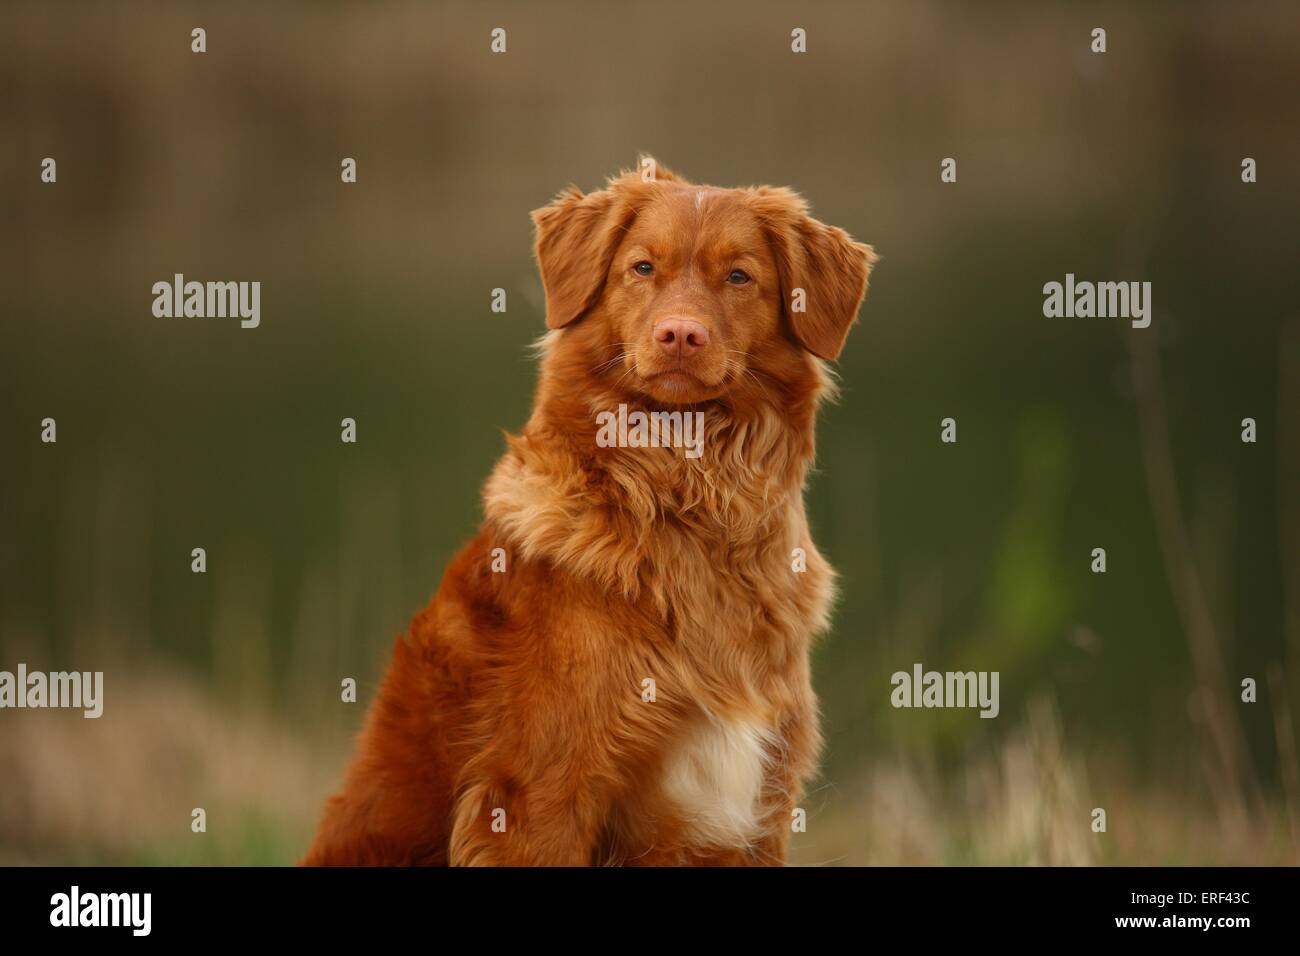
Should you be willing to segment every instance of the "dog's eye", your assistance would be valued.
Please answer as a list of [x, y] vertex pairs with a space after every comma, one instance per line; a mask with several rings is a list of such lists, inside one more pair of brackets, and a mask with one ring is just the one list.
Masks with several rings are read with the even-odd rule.
[[750, 276], [742, 270], [733, 270], [729, 275], [727, 279], [728, 283], [735, 285], [742, 285], [750, 282]]
[[650, 262], [646, 261], [640, 261], [633, 266], [633, 270], [638, 274], [644, 276], [649, 276], [653, 274], [654, 268]]

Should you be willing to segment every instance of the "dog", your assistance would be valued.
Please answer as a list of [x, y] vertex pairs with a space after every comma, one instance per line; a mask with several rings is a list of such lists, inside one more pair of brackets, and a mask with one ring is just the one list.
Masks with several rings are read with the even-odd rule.
[[[448, 565], [437, 594], [399, 639], [340, 792], [329, 799], [305, 865], [783, 865], [803, 789], [815, 772], [821, 745], [817, 704], [810, 680], [810, 644], [828, 625], [835, 575], [810, 538], [802, 494], [814, 456], [815, 415], [835, 387], [827, 362], [838, 359], [867, 291], [874, 250], [812, 217], [800, 196], [787, 188], [700, 186], [656, 165], [653, 177], [624, 171], [590, 194], [572, 186], [532, 215], [547, 318], [533, 412], [485, 483], [482, 529]], [[650, 414], [669, 427], [688, 415], [702, 424], [691, 446], [675, 441], [597, 442], [597, 419], [620, 409], [642, 440]]]

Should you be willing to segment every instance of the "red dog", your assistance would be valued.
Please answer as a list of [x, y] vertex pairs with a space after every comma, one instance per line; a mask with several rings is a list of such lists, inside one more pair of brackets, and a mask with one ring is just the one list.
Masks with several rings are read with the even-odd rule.
[[[693, 185], [661, 169], [653, 181], [625, 173], [590, 195], [571, 188], [533, 215], [548, 325], [533, 415], [486, 482], [483, 528], [449, 565], [437, 595], [400, 639], [341, 793], [330, 799], [306, 864], [779, 864], [784, 860], [795, 807], [820, 749], [817, 708], [809, 676], [810, 641], [827, 626], [834, 576], [810, 539], [801, 493], [814, 455], [814, 414], [832, 385], [822, 361], [838, 357], [866, 291], [873, 250], [812, 218], [796, 193], [780, 188], [725, 189]], [[597, 434], [622, 405], [628, 422], [653, 412], [666, 431], [703, 422], [693, 438], [610, 445]]]

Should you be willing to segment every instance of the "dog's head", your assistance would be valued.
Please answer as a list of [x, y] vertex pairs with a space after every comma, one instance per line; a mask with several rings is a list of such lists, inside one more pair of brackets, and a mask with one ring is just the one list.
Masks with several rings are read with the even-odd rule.
[[803, 200], [789, 189], [766, 187], [728, 189], [690, 184], [659, 167], [652, 180], [630, 172], [612, 179], [606, 188], [586, 195], [572, 187], [535, 213], [536, 251], [546, 295], [546, 323], [551, 330], [564, 330], [564, 348], [611, 388], [660, 403], [677, 405], [738, 398], [745, 393], [773, 395], [772, 388], [808, 380], [816, 358], [837, 359], [864, 297], [874, 253], [843, 231], [812, 219]]

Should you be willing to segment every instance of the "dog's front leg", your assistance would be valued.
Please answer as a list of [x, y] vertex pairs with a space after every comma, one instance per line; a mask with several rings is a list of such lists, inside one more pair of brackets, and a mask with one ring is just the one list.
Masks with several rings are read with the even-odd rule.
[[821, 741], [815, 702], [809, 689], [806, 703], [788, 715], [781, 723], [778, 744], [770, 751], [762, 798], [763, 806], [760, 835], [749, 852], [754, 865], [784, 866], [799, 804], [804, 794], [804, 788], [814, 772]]
[[573, 779], [547, 779], [551, 774], [534, 781], [480, 779], [465, 788], [456, 804], [450, 846], [451, 865], [508, 866], [584, 866], [593, 864], [605, 811], [594, 791]]

